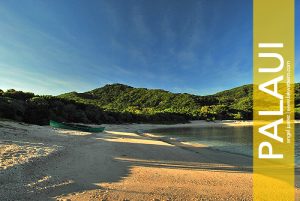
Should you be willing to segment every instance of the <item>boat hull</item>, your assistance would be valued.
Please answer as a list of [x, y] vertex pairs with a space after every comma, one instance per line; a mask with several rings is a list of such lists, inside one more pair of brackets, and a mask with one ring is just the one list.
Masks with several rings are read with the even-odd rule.
[[106, 127], [92, 127], [78, 124], [62, 123], [51, 120], [50, 121], [50, 126], [51, 126], [55, 128], [67, 129], [72, 130], [76, 130], [88, 132], [103, 132], [105, 128]]

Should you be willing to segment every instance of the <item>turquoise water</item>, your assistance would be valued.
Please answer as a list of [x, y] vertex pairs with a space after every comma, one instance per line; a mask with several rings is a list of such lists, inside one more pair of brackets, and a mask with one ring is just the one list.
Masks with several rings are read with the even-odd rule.
[[[220, 150], [244, 155], [251, 156], [253, 151], [252, 146], [253, 135], [252, 134], [252, 127], [234, 127], [212, 128], [188, 127], [185, 128], [183, 127], [181, 128], [172, 128], [156, 129], [149, 131], [152, 133], [157, 135], [175, 138], [175, 139], [180, 141], [185, 142], [192, 144], [205, 144], [212, 148]], [[296, 161], [297, 165], [300, 165], [300, 143], [299, 139], [300, 135], [300, 125], [296, 124], [295, 128], [296, 132], [296, 148], [295, 152], [296, 156]]]

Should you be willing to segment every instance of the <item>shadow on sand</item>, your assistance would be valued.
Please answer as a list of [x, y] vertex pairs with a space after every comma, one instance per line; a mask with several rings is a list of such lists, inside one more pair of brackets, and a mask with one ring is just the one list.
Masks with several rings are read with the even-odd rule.
[[[152, 167], [177, 169], [236, 172], [252, 172], [252, 159], [247, 157], [216, 151], [203, 147], [192, 150], [188, 150], [175, 146], [161, 142], [157, 143], [157, 141], [147, 137], [136, 135], [130, 135], [114, 134], [107, 132], [84, 136], [57, 136], [55, 140], [49, 141], [50, 145], [64, 146], [65, 149], [46, 158], [22, 165], [18, 165], [1, 171], [0, 194], [4, 194], [12, 200], [55, 200], [55, 197], [78, 192], [97, 189], [102, 189], [100, 183], [106, 183], [117, 182], [130, 175], [132, 166]], [[48, 140], [42, 139], [43, 143]]]

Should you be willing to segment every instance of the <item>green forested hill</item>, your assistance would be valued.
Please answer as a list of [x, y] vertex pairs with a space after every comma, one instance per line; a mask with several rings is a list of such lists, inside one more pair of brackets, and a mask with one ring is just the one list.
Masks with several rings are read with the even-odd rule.
[[[5, 91], [0, 90], [0, 118], [5, 118], [37, 124], [48, 124], [49, 119], [60, 121], [74, 122], [93, 123], [99, 124], [106, 123], [140, 122], [163, 123], [172, 123], [198, 119], [210, 120], [221, 119], [252, 119], [252, 85], [246, 85], [206, 96], [200, 96], [183, 93], [173, 93], [158, 89], [154, 89], [136, 88], [121, 84], [113, 84], [82, 93], [72, 92], [63, 94], [58, 96], [39, 96], [32, 93], [12, 90]], [[296, 118], [300, 118], [300, 84], [296, 84], [295, 91]]]
[[198, 96], [184, 93], [182, 94], [177, 94], [162, 90], [156, 89], [135, 88], [120, 84], [112, 84], [83, 93], [79, 93], [73, 92], [60, 95], [59, 97], [69, 100], [74, 100], [81, 103], [91, 104], [96, 105], [108, 111], [125, 112], [136, 114], [141, 114], [152, 115], [158, 113], [168, 113], [181, 114], [186, 116], [190, 119], [249, 119], [252, 115], [252, 85], [247, 85], [221, 92], [214, 95], [204, 96]]

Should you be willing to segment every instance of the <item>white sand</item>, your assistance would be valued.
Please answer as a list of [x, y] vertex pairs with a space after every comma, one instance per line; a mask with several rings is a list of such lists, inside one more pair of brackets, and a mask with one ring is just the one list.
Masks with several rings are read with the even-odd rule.
[[29, 125], [5, 121], [0, 121], [0, 156], [1, 160], [0, 173], [0, 190], [1, 200], [103, 200], [252, 200], [252, 187], [251, 158], [241, 156], [208, 149], [204, 146], [195, 147], [191, 149], [180, 144], [164, 142], [152, 137], [137, 134], [134, 132], [155, 128], [169, 127], [210, 126], [250, 126], [252, 122], [237, 122], [229, 121], [216, 123], [200, 121], [195, 121], [190, 124], [164, 125], [140, 124], [106, 125], [106, 132], [94, 134], [82, 132], [54, 129], [47, 126], [42, 126]]

